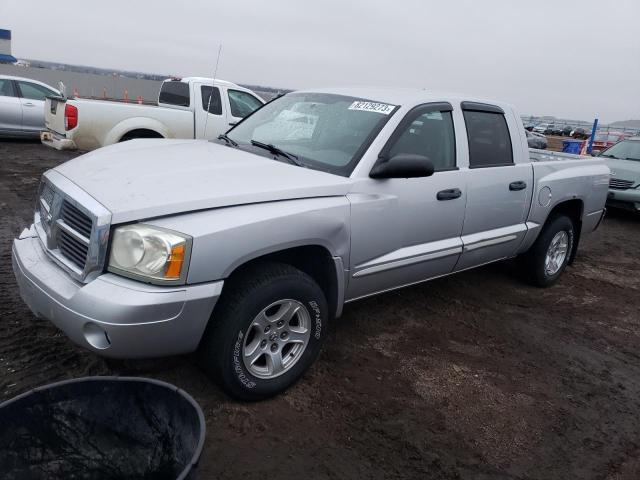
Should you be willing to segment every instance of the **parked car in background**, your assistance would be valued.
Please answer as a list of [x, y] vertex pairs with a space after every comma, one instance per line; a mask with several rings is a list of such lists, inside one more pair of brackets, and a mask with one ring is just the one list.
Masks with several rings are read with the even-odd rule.
[[571, 132], [573, 131], [574, 127], [570, 126], [564, 126], [561, 131], [561, 135], [566, 137], [571, 136]]
[[581, 127], [577, 127], [576, 129], [571, 132], [571, 137], [575, 139], [587, 139], [590, 137], [590, 133], [588, 133], [585, 129]]
[[89, 150], [136, 138], [212, 139], [224, 133], [235, 124], [264, 104], [263, 100], [252, 91], [229, 82], [197, 77], [165, 80], [161, 85], [157, 105], [146, 105], [100, 100], [74, 98], [47, 98], [45, 113], [46, 131], [42, 132], [41, 139], [43, 144], [59, 149], [72, 149]]
[[546, 287], [555, 283], [575, 256], [582, 238], [597, 228], [604, 216], [609, 170], [600, 159], [528, 149], [519, 115], [511, 105], [459, 96], [443, 96], [421, 91], [351, 87], [290, 93], [269, 103], [214, 142], [179, 140], [137, 140], [104, 148], [55, 167], [43, 175], [33, 222], [13, 243], [13, 267], [22, 297], [35, 314], [50, 319], [76, 343], [100, 355], [118, 358], [155, 357], [199, 351], [201, 365], [230, 394], [245, 401], [267, 398], [291, 386], [313, 364], [328, 333], [328, 323], [341, 316], [344, 303], [521, 255], [523, 272], [535, 286]]
[[0, 137], [33, 137], [37, 138], [44, 127], [44, 106], [46, 97], [61, 94], [58, 90], [42, 82], [26, 78], [0, 75]]
[[534, 132], [543, 134], [548, 130], [551, 125], [552, 124], [539, 124], [535, 126], [532, 131]]
[[546, 149], [548, 145], [548, 141], [544, 135], [534, 132], [525, 131], [527, 137], [528, 147], [536, 149]]
[[609, 192], [607, 202], [609, 206], [636, 211], [640, 211], [640, 137], [632, 137], [623, 140], [603, 151], [598, 155], [611, 170], [611, 177], [609, 187]]
[[597, 132], [593, 140], [592, 154], [594, 151], [595, 153], [606, 150], [608, 148], [614, 145], [620, 141], [625, 139], [631, 137], [631, 133], [618, 132], [613, 131], [609, 132]]
[[535, 125], [536, 124], [527, 124], [524, 126], [525, 130], [530, 132], [534, 129]]

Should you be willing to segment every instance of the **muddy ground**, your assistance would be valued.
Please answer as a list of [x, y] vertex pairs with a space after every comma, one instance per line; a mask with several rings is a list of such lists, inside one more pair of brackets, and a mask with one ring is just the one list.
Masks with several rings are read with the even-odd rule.
[[117, 374], [150, 376], [171, 382], [191, 393], [202, 406], [207, 420], [207, 440], [201, 463], [202, 478], [269, 479], [289, 478], [546, 479], [640, 479], [640, 218], [624, 213], [611, 213], [597, 232], [584, 242], [575, 265], [569, 268], [557, 286], [543, 291], [521, 283], [513, 264], [499, 264], [347, 305], [343, 318], [336, 321], [319, 361], [297, 386], [274, 400], [248, 405], [229, 400], [198, 369], [191, 356], [139, 362], [108, 361], [75, 347], [48, 322], [36, 319], [20, 300], [11, 269], [11, 240], [31, 219], [38, 178], [43, 171], [76, 155], [52, 151], [36, 143], [3, 141], [0, 150], [0, 401], [47, 382], [87, 375]]

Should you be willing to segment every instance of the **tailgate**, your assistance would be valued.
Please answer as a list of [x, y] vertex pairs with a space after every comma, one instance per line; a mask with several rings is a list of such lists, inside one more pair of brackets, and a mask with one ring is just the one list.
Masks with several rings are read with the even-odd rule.
[[66, 132], [65, 127], [65, 107], [67, 100], [61, 97], [47, 97], [45, 103], [45, 127], [49, 130], [57, 133], [64, 136]]

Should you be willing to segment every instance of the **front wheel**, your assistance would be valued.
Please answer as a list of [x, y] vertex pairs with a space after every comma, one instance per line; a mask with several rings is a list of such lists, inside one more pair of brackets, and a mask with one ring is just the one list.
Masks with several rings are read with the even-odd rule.
[[297, 381], [316, 359], [327, 330], [328, 309], [323, 291], [311, 277], [289, 265], [276, 263], [265, 263], [245, 272], [229, 282], [205, 334], [200, 349], [200, 358], [203, 366], [226, 392], [236, 398], [244, 400], [258, 400], [270, 397], [286, 389]]
[[524, 265], [528, 279], [532, 284], [542, 287], [547, 287], [552, 285], [557, 281], [569, 262], [574, 246], [574, 226], [572, 221], [563, 214], [550, 219], [531, 248], [524, 256]]

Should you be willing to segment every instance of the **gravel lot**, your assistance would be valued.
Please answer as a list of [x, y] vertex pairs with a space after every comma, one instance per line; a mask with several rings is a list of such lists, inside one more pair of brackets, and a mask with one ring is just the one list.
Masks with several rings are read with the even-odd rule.
[[348, 305], [343, 317], [334, 324], [320, 360], [297, 386], [276, 399], [256, 404], [231, 402], [199, 371], [191, 357], [132, 362], [108, 361], [75, 347], [47, 321], [36, 319], [20, 300], [11, 269], [11, 241], [32, 219], [35, 191], [42, 172], [76, 155], [53, 151], [33, 142], [0, 142], [0, 401], [39, 385], [83, 375], [117, 374], [149, 376], [171, 382], [191, 393], [202, 406], [207, 420], [207, 440], [201, 464], [202, 478], [278, 479], [282, 478], [557, 479], [638, 479], [640, 470], [640, 217], [613, 211], [599, 230], [584, 242], [575, 265], [569, 268], [558, 285], [542, 291], [522, 284], [512, 263], [498, 264]]

